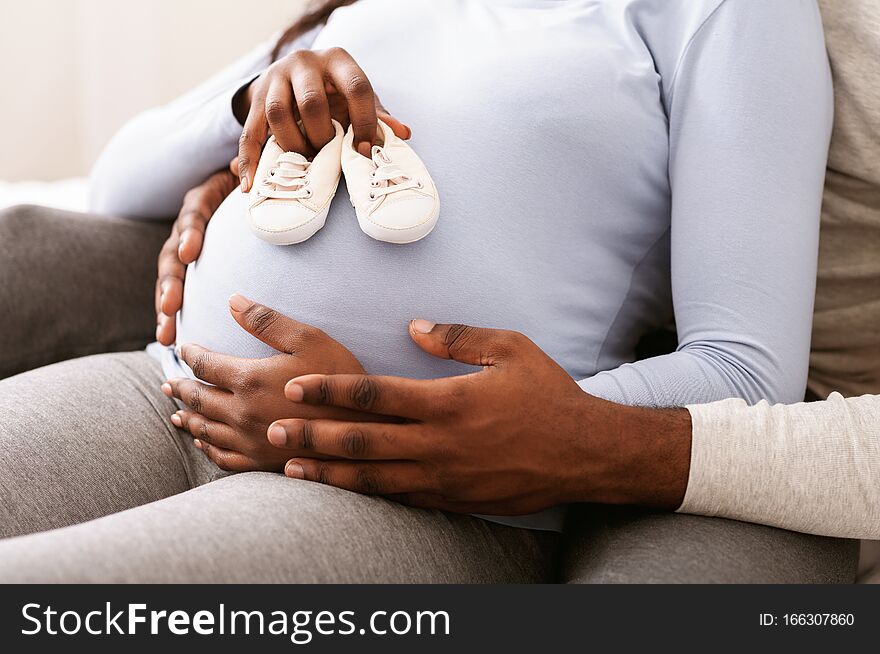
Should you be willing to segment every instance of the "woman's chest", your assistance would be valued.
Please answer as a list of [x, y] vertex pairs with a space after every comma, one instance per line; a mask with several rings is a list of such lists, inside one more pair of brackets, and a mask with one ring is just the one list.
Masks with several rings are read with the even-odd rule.
[[336, 12], [315, 43], [314, 48], [343, 47], [360, 63], [388, 111], [412, 126], [417, 139], [426, 139], [433, 149], [440, 142], [465, 151], [472, 157], [488, 149], [506, 151], [512, 156], [529, 156], [522, 164], [550, 161], [574, 165], [602, 161], [610, 166], [643, 165], [651, 159], [661, 162], [666, 155], [667, 123], [660, 97], [659, 79], [649, 50], [621, 8], [627, 3], [598, 0], [524, 2], [497, 0], [363, 0]]

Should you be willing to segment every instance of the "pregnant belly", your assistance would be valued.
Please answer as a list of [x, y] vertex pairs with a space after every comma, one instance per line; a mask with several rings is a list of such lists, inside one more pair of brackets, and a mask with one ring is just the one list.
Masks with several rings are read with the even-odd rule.
[[608, 315], [589, 306], [604, 295], [584, 293], [584, 280], [570, 277], [577, 265], [560, 266], [559, 259], [536, 248], [528, 235], [512, 231], [499, 241], [490, 225], [464, 221], [457, 223], [449, 202], [436, 230], [424, 240], [403, 246], [374, 241], [361, 232], [342, 188], [333, 204], [325, 227], [307, 242], [290, 246], [269, 245], [252, 235], [245, 221], [245, 198], [236, 190], [223, 203], [210, 222], [202, 255], [187, 271], [183, 309], [178, 326], [179, 343], [194, 342], [216, 351], [244, 357], [268, 357], [275, 351], [242, 330], [229, 314], [227, 300], [232, 293], [240, 293], [302, 322], [315, 325], [350, 349], [370, 373], [427, 378], [473, 371], [470, 366], [428, 356], [411, 343], [407, 329], [408, 320], [420, 317], [439, 322], [455, 322], [522, 330], [575, 376], [591, 373]]
[[360, 231], [341, 190], [332, 207], [326, 227], [305, 243], [284, 247], [265, 243], [252, 235], [245, 221], [245, 199], [237, 190], [224, 201], [210, 222], [202, 255], [187, 271], [184, 302], [178, 325], [179, 343], [195, 342], [215, 351], [246, 357], [263, 357], [276, 352], [241, 329], [229, 315], [227, 297], [236, 292], [267, 305], [295, 319], [316, 326], [349, 348], [368, 371], [378, 374], [399, 374], [416, 377], [442, 376], [470, 370], [467, 366], [430, 357], [417, 349], [408, 338], [407, 323], [411, 318], [424, 316], [437, 321], [454, 316], [479, 320], [480, 316], [466, 310], [461, 297], [443, 290], [446, 285], [441, 264], [425, 266], [426, 243], [398, 247], [370, 239]]

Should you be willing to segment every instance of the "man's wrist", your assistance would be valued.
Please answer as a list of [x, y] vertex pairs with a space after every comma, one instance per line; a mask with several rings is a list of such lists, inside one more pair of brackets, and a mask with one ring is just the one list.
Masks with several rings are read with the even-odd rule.
[[591, 417], [584, 422], [586, 437], [593, 442], [591, 449], [594, 463], [587, 463], [588, 469], [580, 472], [583, 482], [579, 489], [577, 501], [638, 505], [674, 511], [681, 505], [687, 488], [690, 466], [692, 425], [690, 413], [684, 408], [656, 409], [608, 403], [604, 417], [597, 419], [595, 404], [591, 410]]

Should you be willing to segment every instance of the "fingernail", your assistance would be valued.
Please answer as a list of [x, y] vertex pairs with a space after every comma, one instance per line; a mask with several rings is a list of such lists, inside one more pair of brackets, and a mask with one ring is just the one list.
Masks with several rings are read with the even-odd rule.
[[407, 131], [407, 135], [405, 138], [406, 141], [412, 137], [412, 130], [409, 126], [404, 124], [403, 126], [405, 127]]
[[304, 472], [303, 468], [300, 464], [293, 461], [289, 461], [286, 465], [285, 470], [285, 474], [289, 477], [299, 479], [304, 479]]
[[287, 439], [286, 431], [281, 425], [273, 425], [268, 432], [268, 439], [271, 444], [277, 447], [282, 447], [286, 445]]
[[176, 413], [172, 415], [170, 419], [173, 424], [178, 427], [182, 427], [182, 421], [180, 416]]
[[239, 312], [243, 312], [251, 306], [252, 302], [245, 297], [241, 295], [236, 293], [229, 297], [228, 301], [230, 306], [234, 311]]
[[203, 449], [203, 447], [202, 443], [199, 439], [195, 439], [194, 441], [194, 445], [199, 449]]
[[304, 397], [304, 390], [301, 384], [289, 382], [285, 388], [285, 395], [290, 401], [297, 402], [301, 402]]
[[161, 334], [162, 330], [162, 326], [161, 324], [157, 324], [155, 336], [157, 341], [161, 340], [160, 339]]
[[241, 191], [245, 194], [248, 190], [248, 180], [246, 176], [242, 176], [241, 179]]
[[172, 388], [170, 384], [166, 382], [161, 385], [161, 389], [164, 394], [169, 397], [173, 396], [172, 395]]
[[431, 332], [435, 326], [435, 323], [422, 319], [416, 319], [411, 322], [412, 329], [417, 333], [426, 334]]

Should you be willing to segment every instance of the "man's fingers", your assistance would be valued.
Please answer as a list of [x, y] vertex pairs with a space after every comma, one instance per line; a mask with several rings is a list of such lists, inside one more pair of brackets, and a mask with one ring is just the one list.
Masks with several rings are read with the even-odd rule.
[[209, 351], [205, 348], [195, 344], [183, 344], [179, 350], [179, 356], [187, 364], [198, 379], [223, 389], [233, 390], [237, 377], [242, 372], [242, 364], [250, 362], [234, 357]]
[[293, 458], [285, 465], [285, 476], [316, 482], [364, 494], [377, 495], [418, 492], [432, 490], [432, 485], [421, 464], [413, 462], [371, 462], [329, 461], [301, 458]]
[[371, 147], [375, 143], [378, 120], [374, 91], [370, 82], [365, 73], [349, 54], [340, 48], [335, 48], [327, 52], [333, 60], [327, 67], [327, 72], [336, 90], [345, 98], [354, 137], [355, 148], [363, 155], [369, 157]]
[[235, 450], [235, 446], [240, 444], [240, 440], [234, 429], [224, 423], [213, 421], [198, 413], [188, 410], [180, 410], [171, 416], [172, 423], [179, 428], [188, 432], [203, 443], [207, 443], [221, 448]]
[[346, 422], [318, 419], [312, 420], [295, 418], [278, 420], [268, 428], [267, 435], [269, 442], [277, 448], [296, 450], [304, 456], [314, 455], [323, 458], [338, 458], [364, 460], [380, 459], [389, 460], [417, 459], [425, 453], [426, 444], [421, 433], [416, 425], [362, 422]]
[[302, 347], [304, 341], [313, 338], [326, 336], [321, 330], [283, 315], [275, 310], [250, 300], [239, 294], [235, 294], [229, 298], [230, 313], [241, 327], [263, 342], [280, 352], [293, 354]]
[[448, 408], [446, 403], [449, 395], [446, 379], [430, 380], [419, 380], [396, 377], [359, 374], [347, 374], [325, 375], [312, 374], [291, 379], [285, 387], [285, 395], [290, 401], [322, 406], [332, 406], [413, 419], [421, 419], [441, 413]]
[[296, 120], [294, 94], [288, 79], [283, 77], [277, 77], [271, 82], [266, 99], [266, 118], [272, 133], [282, 150], [287, 151], [297, 152], [306, 156], [310, 154], [310, 150]]
[[248, 192], [252, 187], [257, 167], [263, 147], [267, 139], [268, 129], [268, 124], [265, 113], [265, 95], [255, 95], [239, 141], [239, 175], [241, 182], [241, 188], [243, 192]]
[[171, 379], [162, 384], [161, 390], [166, 396], [178, 399], [194, 411], [201, 414], [210, 419], [220, 419], [228, 413], [228, 406], [232, 393], [205, 384], [196, 380], [186, 379]]
[[437, 324], [421, 319], [412, 320], [409, 326], [410, 336], [417, 345], [426, 352], [441, 358], [452, 359], [466, 364], [482, 366], [494, 366], [505, 360], [531, 342], [523, 335], [517, 332], [506, 330], [479, 328], [461, 324]]

